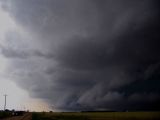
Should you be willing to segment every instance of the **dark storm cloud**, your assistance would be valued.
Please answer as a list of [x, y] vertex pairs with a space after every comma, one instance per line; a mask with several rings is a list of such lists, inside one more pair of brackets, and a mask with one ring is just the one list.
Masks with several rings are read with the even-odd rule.
[[26, 38], [22, 37], [18, 32], [12, 31], [8, 31], [5, 36], [5, 40], [4, 45], [0, 44], [0, 53], [7, 58], [11, 58], [26, 59], [33, 57], [40, 57], [48, 59], [53, 58], [53, 54], [49, 53], [44, 53], [43, 49], [42, 51], [34, 49], [29, 49], [27, 44], [23, 41], [26, 41]]
[[16, 58], [21, 59], [26, 59], [32, 57], [40, 57], [48, 59], [52, 58], [54, 56], [52, 54], [44, 53], [43, 53], [40, 51], [36, 50], [32, 50], [22, 51], [18, 49], [8, 48], [1, 45], [0, 44], [0, 48], [1, 54], [7, 58], [14, 58], [12, 59]]
[[1, 45], [0, 44], [1, 54], [8, 58], [17, 58], [26, 59], [28, 57], [28, 53], [24, 52], [21, 51], [21, 52], [17, 50], [18, 51], [8, 48], [6, 48]]
[[[31, 72], [30, 67], [27, 68], [27, 74], [22, 76], [23, 70], [18, 71], [18, 78], [24, 81], [17, 80], [18, 84], [27, 90], [29, 86], [30, 93], [33, 97], [37, 97], [48, 100], [55, 108], [71, 110], [92, 110], [105, 109], [122, 110], [126, 109], [135, 110], [159, 110], [160, 90], [158, 86], [160, 77], [159, 66], [160, 60], [159, 35], [160, 31], [159, 2], [156, 0], [138, 0], [134, 1], [126, 0], [121, 1], [115, 0], [107, 0], [103, 1], [93, 0], [71, 0], [67, 1], [63, 0], [50, 0], [40, 1], [28, 0], [24, 1], [18, 0], [10, 1], [3, 5], [4, 9], [9, 12], [12, 17], [21, 25], [30, 32], [31, 36], [36, 36], [35, 41], [43, 44], [42, 49], [49, 51], [46, 57], [50, 58], [50, 61], [42, 61], [30, 62], [32, 67], [35, 63], [38, 67]], [[44, 56], [41, 52], [35, 52], [37, 55]], [[13, 63], [14, 68], [16, 68], [16, 63]]]

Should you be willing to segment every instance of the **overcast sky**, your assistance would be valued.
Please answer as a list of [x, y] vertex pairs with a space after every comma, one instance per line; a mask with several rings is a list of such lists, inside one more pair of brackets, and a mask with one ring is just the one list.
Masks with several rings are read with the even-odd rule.
[[23, 107], [30, 102], [24, 100], [33, 101], [29, 106], [35, 106], [34, 110], [44, 109], [44, 107], [35, 107], [38, 106], [45, 106], [45, 109], [62, 110], [72, 111], [89, 110], [160, 110], [160, 79], [160, 22], [160, 17], [159, 0], [153, 0], [80, 0], [0, 0], [0, 69], [0, 100], [3, 107], [3, 94], [10, 90], [8, 98], [9, 100], [14, 93], [14, 98], [17, 102], [9, 101], [15, 106], [20, 103]]

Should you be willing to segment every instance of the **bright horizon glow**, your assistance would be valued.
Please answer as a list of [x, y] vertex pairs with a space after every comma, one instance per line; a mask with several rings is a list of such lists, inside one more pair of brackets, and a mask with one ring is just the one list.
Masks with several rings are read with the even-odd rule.
[[30, 98], [27, 92], [24, 90], [20, 88], [13, 82], [9, 80], [1, 80], [0, 89], [0, 110], [3, 110], [4, 108], [4, 96], [2, 95], [7, 94], [7, 104], [6, 109], [8, 109], [12, 110], [13, 109], [18, 110], [22, 110], [39, 111], [48, 111], [50, 110], [47, 104], [43, 101], [39, 99]]

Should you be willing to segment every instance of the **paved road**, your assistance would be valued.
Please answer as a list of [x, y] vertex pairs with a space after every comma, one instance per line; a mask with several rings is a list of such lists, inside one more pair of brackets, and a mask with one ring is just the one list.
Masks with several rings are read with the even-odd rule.
[[4, 119], [2, 120], [32, 120], [32, 114], [31, 113], [27, 113], [22, 116], [17, 116]]

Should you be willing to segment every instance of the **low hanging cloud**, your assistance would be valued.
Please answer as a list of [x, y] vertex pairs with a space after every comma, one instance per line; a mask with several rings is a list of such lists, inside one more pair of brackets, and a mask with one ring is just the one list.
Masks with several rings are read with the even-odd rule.
[[33, 57], [40, 57], [48, 59], [46, 58], [52, 58], [53, 56], [53, 54], [49, 53], [44, 53], [44, 51], [41, 51], [37, 49], [31, 48], [29, 46], [25, 41], [28, 39], [25, 38], [20, 34], [16, 31], [17, 32], [13, 31], [8, 31], [5, 35], [5, 42], [1, 42], [4, 44], [0, 44], [0, 51], [3, 56], [7, 58], [14, 59], [27, 59]]
[[[158, 0], [136, 0], [132, 1], [124, 0], [120, 1], [116, 0], [105, 0], [100, 1], [96, 0], [71, 0], [67, 1], [63, 0], [38, 0], [40, 1], [28, 0], [24, 1], [18, 0], [5, 0], [2, 5], [3, 9], [10, 14], [10, 15], [15, 22], [28, 32], [30, 36], [34, 38], [34, 42], [29, 42], [28, 46], [32, 45], [40, 49], [36, 51], [28, 49], [24, 52], [20, 52], [18, 49], [13, 50], [0, 46], [2, 50], [2, 54], [9, 59], [15, 57], [24, 58], [22, 59], [11, 60], [10, 67], [8, 68], [14, 81], [21, 87], [29, 91], [30, 95], [34, 97], [44, 99], [56, 109], [69, 110], [98, 110], [102, 109], [111, 110], [122, 110], [126, 109], [135, 110], [159, 110], [160, 91], [159, 87], [160, 71], [159, 72], [160, 54], [159, 42], [160, 36], [160, 30], [159, 17], [160, 13]], [[28, 39], [23, 38], [24, 42]], [[33, 57], [35, 56], [42, 56], [40, 57]], [[29, 56], [29, 59], [25, 59]], [[8, 39], [13, 39], [12, 37]]]

